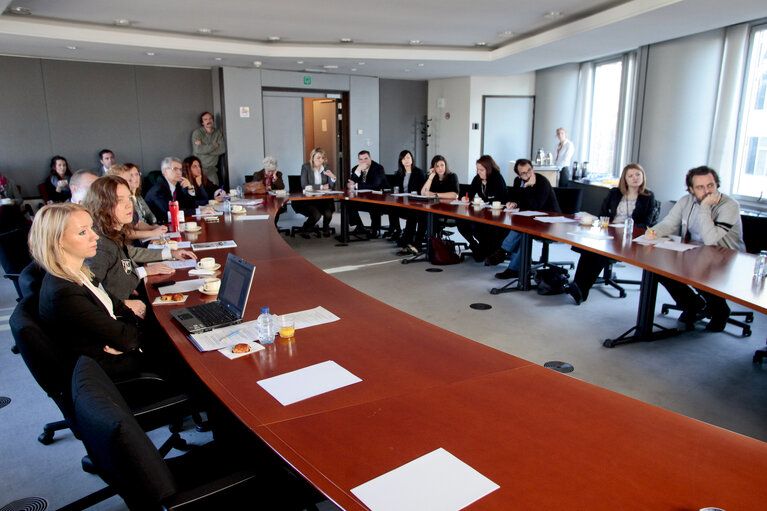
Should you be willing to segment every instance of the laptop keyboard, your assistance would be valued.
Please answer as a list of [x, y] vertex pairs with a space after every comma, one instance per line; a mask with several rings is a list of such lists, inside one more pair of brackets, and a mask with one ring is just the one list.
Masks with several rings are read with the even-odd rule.
[[189, 312], [193, 313], [205, 326], [212, 326], [237, 320], [237, 316], [214, 302], [189, 307]]

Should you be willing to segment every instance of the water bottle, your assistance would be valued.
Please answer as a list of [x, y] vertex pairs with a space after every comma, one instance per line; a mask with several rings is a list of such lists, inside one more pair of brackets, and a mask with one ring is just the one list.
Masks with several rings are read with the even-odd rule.
[[258, 341], [262, 344], [271, 344], [274, 340], [275, 334], [273, 316], [269, 311], [269, 307], [261, 307], [261, 313], [257, 319], [257, 325]]
[[231, 215], [232, 211], [231, 206], [231, 201], [229, 197], [226, 197], [224, 201], [224, 208], [225, 212], [227, 215]]
[[757, 257], [755, 264], [754, 271], [754, 276], [759, 278], [763, 277], [767, 275], [767, 250], [763, 250]]
[[632, 238], [633, 234], [634, 222], [633, 218], [630, 216], [628, 217], [627, 217], [624, 223], [624, 237]]

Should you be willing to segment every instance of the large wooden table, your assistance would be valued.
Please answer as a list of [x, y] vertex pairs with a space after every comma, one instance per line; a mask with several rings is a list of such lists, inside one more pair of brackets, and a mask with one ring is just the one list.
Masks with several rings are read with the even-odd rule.
[[[294, 342], [276, 341], [261, 352], [231, 361], [217, 352], [199, 353], [169, 315], [169, 306], [155, 307], [156, 316], [192, 369], [237, 417], [326, 496], [345, 509], [367, 509], [349, 490], [441, 446], [499, 485], [500, 489], [474, 503], [469, 509], [611, 509], [695, 510], [709, 505], [731, 510], [764, 509], [767, 498], [767, 444], [693, 420], [563, 375], [448, 332], [377, 301], [331, 277], [296, 254], [280, 237], [271, 221], [224, 219], [219, 223], [205, 224], [200, 234], [183, 237], [196, 241], [236, 239], [238, 247], [232, 251], [257, 266], [245, 320], [253, 320], [265, 304], [277, 315], [333, 303], [329, 308], [341, 321], [297, 331]], [[284, 407], [261, 388], [256, 381], [331, 359], [361, 378], [362, 382]], [[482, 212], [486, 220], [555, 239], [566, 236], [567, 227]], [[653, 249], [621, 246], [617, 240], [587, 243], [582, 247], [609, 255], [624, 254], [624, 259]], [[653, 271], [673, 273], [678, 257], [687, 262], [688, 253], [644, 254]], [[734, 272], [749, 260], [705, 248], [703, 257], [723, 259]], [[718, 270], [692, 269], [710, 283], [726, 278]], [[460, 216], [447, 205], [419, 203], [417, 207]], [[264, 208], [272, 214], [286, 201], [267, 196]], [[185, 305], [211, 299], [193, 292]], [[226, 250], [202, 252], [224, 262]], [[749, 304], [765, 310], [764, 297], [760, 295]]]

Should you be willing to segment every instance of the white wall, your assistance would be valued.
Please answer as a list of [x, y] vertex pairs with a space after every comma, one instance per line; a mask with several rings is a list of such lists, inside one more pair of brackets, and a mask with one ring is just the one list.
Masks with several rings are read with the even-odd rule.
[[350, 158], [348, 171], [357, 164], [357, 153], [362, 150], [369, 151], [372, 159], [377, 161], [381, 160], [379, 146], [379, 85], [378, 78], [352, 76], [350, 80], [349, 109], [350, 141]]
[[[259, 169], [264, 156], [263, 117], [261, 94], [261, 72], [257, 70], [225, 67], [223, 71], [223, 89], [224, 93], [223, 106], [225, 139], [227, 144], [227, 156], [230, 184], [236, 185], [245, 181], [245, 176]], [[240, 107], [246, 107], [250, 108], [249, 117], [240, 117]]]
[[[578, 81], [579, 64], [568, 64], [536, 71], [536, 97], [533, 142], [534, 151], [542, 147], [548, 152], [556, 153], [555, 149], [558, 142], [556, 138], [556, 129], [563, 127], [567, 130], [568, 134], [572, 134], [574, 130], [574, 120]], [[582, 160], [577, 153], [573, 157], [574, 162]]]
[[[431, 119], [428, 140], [426, 171], [427, 171], [432, 157], [437, 154], [444, 155], [452, 171], [458, 174], [459, 182], [466, 182], [467, 170], [466, 164], [469, 160], [469, 149], [468, 144], [470, 125], [470, 77], [465, 77], [445, 79], [430, 80], [428, 86], [428, 118]], [[439, 99], [444, 99], [444, 107], [438, 107]]]

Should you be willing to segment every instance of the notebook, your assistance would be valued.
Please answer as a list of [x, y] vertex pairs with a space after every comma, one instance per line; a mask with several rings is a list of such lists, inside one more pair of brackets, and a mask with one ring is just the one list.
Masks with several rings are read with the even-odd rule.
[[196, 333], [208, 331], [217, 328], [240, 323], [247, 303], [254, 274], [255, 267], [246, 261], [230, 253], [228, 255], [217, 300], [190, 307], [174, 309], [170, 314], [190, 333]]

